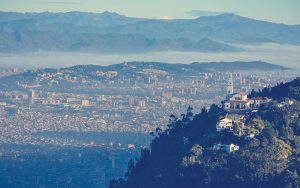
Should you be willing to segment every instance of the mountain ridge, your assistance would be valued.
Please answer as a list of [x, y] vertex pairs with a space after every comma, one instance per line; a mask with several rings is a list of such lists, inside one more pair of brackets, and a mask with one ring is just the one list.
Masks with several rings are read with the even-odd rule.
[[126, 62], [107, 66], [89, 65], [79, 65], [68, 67], [71, 69], [79, 67], [94, 67], [95, 69], [100, 68], [104, 68], [110, 70], [116, 71], [121, 70], [125, 68], [142, 69], [140, 70], [149, 68], [158, 69], [166, 71], [170, 71], [174, 73], [178, 72], [182, 72], [184, 70], [190, 70], [194, 72], [209, 71], [225, 71], [233, 70], [231, 71], [238, 70], [288, 70], [289, 68], [282, 66], [269, 63], [261, 61], [244, 61], [222, 62], [194, 62], [190, 64], [171, 64], [160, 62], [142, 62], [134, 61], [132, 62]]
[[0, 52], [23, 51], [53, 50], [68, 51], [88, 51], [116, 53], [124, 53], [158, 51], [186, 51], [209, 52], [234, 52], [244, 50], [234, 46], [234, 44], [259, 44], [267, 42], [298, 45], [300, 44], [300, 25], [292, 25], [280, 24], [252, 19], [232, 14], [223, 14], [215, 16], [208, 16], [191, 19], [181, 19], [167, 20], [136, 18], [124, 16], [117, 13], [106, 12], [100, 13], [89, 13], [74, 11], [76, 12], [58, 13], [45, 12], [39, 13], [26, 13], [0, 12]]

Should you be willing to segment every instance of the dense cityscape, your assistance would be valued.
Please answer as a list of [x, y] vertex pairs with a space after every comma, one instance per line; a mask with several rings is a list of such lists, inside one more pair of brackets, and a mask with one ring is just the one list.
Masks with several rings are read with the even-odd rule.
[[[88, 142], [82, 142], [72, 139], [51, 138], [39, 133], [63, 132], [79, 132], [84, 133], [95, 132], [118, 133], [144, 133], [148, 134], [156, 129], [157, 125], [166, 125], [170, 114], [178, 116], [186, 111], [187, 107], [191, 106], [197, 111], [214, 103], [218, 104], [225, 97], [228, 78], [232, 76], [236, 93], [242, 91], [247, 93], [254, 89], [262, 88], [266, 86], [287, 81], [294, 76], [283, 71], [275, 71], [265, 75], [257, 73], [211, 72], [201, 72], [196, 75], [173, 75], [166, 71], [153, 68], [149, 65], [148, 69], [135, 69], [132, 75], [125, 75], [117, 71], [101, 71], [97, 70], [87, 73], [78, 73], [85, 67], [54, 70], [39, 70], [33, 73], [22, 73], [31, 75], [26, 80], [13, 76], [16, 83], [12, 84], [0, 92], [1, 101], [0, 105], [1, 115], [1, 144], [30, 144], [34, 145], [45, 144], [72, 146], [81, 146], [100, 145], [92, 141]], [[124, 65], [134, 67], [134, 64]]]
[[222, 0], [151, 1], [133, 0], [124, 1], [42, 0], [0, 0], [0, 188], [216, 188], [220, 187], [241, 188], [300, 188], [300, 10], [300, 0], [277, 1], [271, 0], [234, 1]]
[[[185, 73], [184, 68], [176, 74], [170, 70], [163, 68], [165, 64], [146, 63], [141, 66], [135, 63], [126, 63], [111, 67], [89, 66], [78, 66], [60, 69], [20, 70], [2, 70], [1, 75], [0, 110], [0, 128], [1, 156], [3, 164], [2, 173], [8, 175], [1, 177], [6, 184], [14, 187], [14, 182], [10, 181], [11, 175], [7, 173], [9, 169], [14, 169], [15, 161], [25, 171], [37, 166], [38, 159], [43, 158], [47, 169], [57, 162], [69, 167], [69, 176], [74, 178], [74, 174], [80, 169], [91, 173], [89, 181], [74, 179], [69, 182], [85, 186], [94, 185], [108, 185], [110, 178], [121, 177], [125, 174], [128, 160], [133, 157], [138, 156], [140, 149], [148, 147], [151, 140], [150, 133], [155, 131], [158, 126], [162, 129], [169, 123], [169, 115], [173, 114], [178, 117], [185, 112], [190, 105], [197, 113], [204, 107], [208, 108], [213, 103], [219, 104], [226, 97], [229, 80], [235, 92], [249, 92], [253, 89], [261, 88], [288, 81], [294, 77], [290, 70], [276, 69], [266, 72], [257, 70], [247, 71], [197, 71], [193, 73]], [[52, 172], [41, 172], [43, 175], [24, 176], [16, 181], [26, 183], [26, 177], [38, 185], [53, 184], [52, 180], [44, 177]], [[91, 160], [95, 162], [100, 166], [90, 166]], [[90, 156], [95, 156], [92, 160]]]

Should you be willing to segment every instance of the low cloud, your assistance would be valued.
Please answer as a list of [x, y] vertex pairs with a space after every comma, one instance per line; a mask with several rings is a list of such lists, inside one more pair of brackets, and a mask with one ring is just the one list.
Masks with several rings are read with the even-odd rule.
[[0, 68], [38, 68], [53, 67], [53, 68], [66, 67], [81, 64], [89, 64], [102, 65], [102, 66], [131, 61], [156, 61], [170, 63], [185, 63], [200, 62], [223, 61], [251, 61], [260, 60], [275, 64], [293, 68], [298, 71], [300, 71], [299, 67], [300, 63], [300, 46], [275, 44], [264, 44], [260, 45], [238, 45], [236, 46], [242, 48], [246, 51], [238, 52], [223, 53], [177, 52], [173, 51], [165, 52], [154, 52], [135, 54], [109, 54], [69, 52], [44, 52], [22, 53], [0, 53]]
[[165, 15], [163, 16], [159, 16], [158, 19], [164, 20], [168, 20], [173, 19], [169, 16]]

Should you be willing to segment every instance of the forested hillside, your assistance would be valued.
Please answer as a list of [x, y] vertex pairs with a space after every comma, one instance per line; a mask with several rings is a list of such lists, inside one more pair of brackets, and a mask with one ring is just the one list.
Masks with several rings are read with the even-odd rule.
[[299, 101], [300, 99], [300, 91], [299, 87], [300, 83], [300, 79], [299, 77], [294, 80], [288, 83], [282, 84], [284, 83], [281, 83], [274, 87], [267, 87], [263, 89], [260, 91], [254, 91], [253, 89], [249, 96], [250, 97], [254, 98], [255, 97], [269, 97], [279, 99], [284, 97], [294, 99]]
[[[228, 113], [222, 108], [217, 105], [212, 105], [209, 110], [204, 108], [199, 113], [193, 114], [192, 108], [188, 108], [186, 113], [180, 117], [170, 116], [170, 122], [168, 127], [165, 131], [157, 128], [155, 133], [151, 133], [154, 137], [150, 149], [144, 149], [139, 159], [134, 159], [129, 162], [128, 171], [123, 179], [111, 180], [110, 188], [148, 188], [159, 187], [164, 188], [173, 187], [300, 187], [300, 109], [299, 92], [300, 86], [299, 77], [291, 82], [283, 84], [257, 92], [252, 92], [250, 96], [255, 97], [262, 96], [273, 97], [272, 101], [261, 105], [257, 111], [244, 111], [245, 123], [242, 134], [238, 131], [240, 127], [234, 127], [232, 131], [216, 132], [216, 123]], [[228, 145], [240, 146], [234, 151], [218, 148], [219, 144]]]

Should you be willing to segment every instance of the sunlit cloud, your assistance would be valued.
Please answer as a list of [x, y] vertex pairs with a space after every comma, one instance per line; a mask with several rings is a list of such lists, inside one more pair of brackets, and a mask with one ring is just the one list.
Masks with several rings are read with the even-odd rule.
[[173, 19], [169, 16], [165, 15], [163, 16], [159, 16], [158, 19], [163, 20], [169, 20]]

